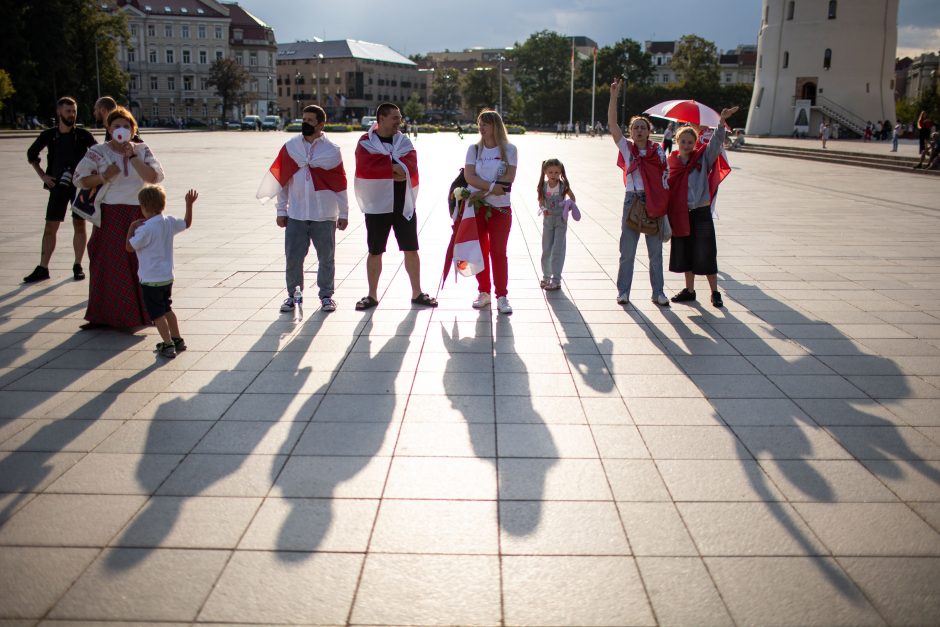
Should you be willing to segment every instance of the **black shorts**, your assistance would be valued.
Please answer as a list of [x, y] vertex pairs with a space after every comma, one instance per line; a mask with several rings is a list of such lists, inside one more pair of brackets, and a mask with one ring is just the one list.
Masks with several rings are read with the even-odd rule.
[[[50, 221], [63, 222], [69, 205], [74, 198], [77, 191], [74, 186], [65, 186], [56, 184], [50, 192], [46, 210], [46, 221]], [[73, 212], [72, 215], [73, 219], [82, 219], [78, 215]]]
[[417, 217], [416, 212], [409, 221], [405, 219], [402, 211], [397, 210], [391, 213], [383, 214], [365, 214], [368, 250], [370, 254], [375, 255], [383, 254], [386, 250], [390, 230], [394, 230], [397, 243], [400, 251], [418, 251]]
[[669, 266], [669, 271], [678, 273], [691, 272], [696, 275], [710, 275], [718, 273], [716, 235], [710, 206], [704, 206], [692, 210], [689, 215], [690, 225], [690, 235], [685, 237], [672, 236]]
[[149, 315], [152, 320], [156, 320], [171, 311], [171, 303], [172, 283], [166, 285], [156, 286], [141, 284], [144, 305]]

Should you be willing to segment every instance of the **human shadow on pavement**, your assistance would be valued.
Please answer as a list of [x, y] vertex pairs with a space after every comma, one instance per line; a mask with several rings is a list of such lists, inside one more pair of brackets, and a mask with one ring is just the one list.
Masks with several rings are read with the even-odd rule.
[[[594, 390], [605, 394], [614, 390], [614, 382], [603, 355], [610, 354], [613, 342], [608, 338], [597, 340], [593, 336], [582, 334], [583, 329], [590, 329], [583, 317], [562, 289], [546, 294], [546, 299], [561, 330], [564, 341], [562, 345], [566, 360], [588, 386]], [[600, 354], [596, 352], [587, 353], [574, 347], [571, 339], [582, 338], [595, 344]]]
[[[713, 367], [722, 368], [722, 362], [738, 361], [738, 365], [719, 372], [727, 376], [752, 376], [754, 385], [763, 387], [765, 393], [736, 384], [730, 392], [700, 376], [711, 373], [683, 367], [715, 409], [718, 420], [734, 432], [736, 452], [753, 491], [833, 585], [849, 599], [862, 599], [858, 589], [815, 543], [792, 514], [783, 493], [762, 467], [773, 464], [785, 482], [807, 497], [796, 501], [837, 502], [835, 489], [811, 462], [818, 457], [808, 433], [817, 430], [845, 448], [821, 459], [855, 459], [876, 475], [895, 478], [904, 473], [897, 462], [901, 460], [935, 483], [940, 483], [940, 471], [918, 456], [903, 439], [896, 422], [884, 418], [885, 406], [853, 383], [836, 362], [855, 357], [862, 358], [882, 376], [898, 376], [899, 385], [891, 396], [904, 399], [910, 392], [899, 367], [888, 358], [864, 353], [833, 325], [808, 317], [753, 286], [743, 284], [723, 273], [722, 284], [728, 295], [747, 296], [746, 301], [761, 305], [747, 312], [747, 321], [736, 317], [732, 309], [715, 310], [703, 303], [691, 303], [691, 308], [700, 312], [685, 319], [676, 313], [683, 305], [659, 313], [675, 329], [675, 334], [657, 333], [653, 335], [682, 366], [682, 356], [707, 355], [714, 357]], [[798, 325], [812, 325], [811, 337], [802, 337]], [[770, 328], [767, 334], [758, 334], [752, 327], [756, 323]], [[889, 462], [877, 468], [865, 463], [874, 460]], [[777, 402], [772, 410], [769, 406], [770, 398]], [[827, 376], [833, 380], [820, 385]]]
[[40, 428], [14, 451], [6, 453], [0, 461], [0, 492], [17, 493], [0, 511], [0, 528], [5, 524], [21, 502], [31, 493], [40, 491], [40, 487], [50, 476], [54, 468], [51, 460], [95, 424], [121, 394], [162, 366], [164, 362], [156, 361], [151, 365], [113, 383], [64, 417], [55, 419]]
[[[552, 467], [558, 463], [558, 451], [550, 431], [532, 403], [527, 368], [515, 349], [511, 322], [508, 316], [498, 315], [493, 338], [494, 414], [494, 443], [486, 430], [473, 428], [486, 421], [461, 402], [467, 388], [460, 382], [475, 376], [458, 365], [460, 355], [474, 351], [483, 338], [474, 337], [460, 338], [456, 321], [450, 333], [441, 323], [442, 338], [449, 355], [443, 377], [445, 392], [454, 407], [464, 415], [475, 454], [480, 458], [495, 465], [497, 474], [497, 492], [500, 526], [514, 537], [532, 534], [539, 526], [547, 476]], [[500, 376], [514, 380], [511, 396], [500, 394]], [[512, 414], [500, 412], [500, 399], [515, 402]], [[491, 312], [483, 310], [480, 319], [489, 318]]]
[[[271, 463], [272, 478], [266, 482], [259, 480], [262, 473], [259, 468], [249, 468], [247, 477], [220, 493], [241, 496], [264, 496], [286, 460], [283, 448], [276, 454], [254, 454], [255, 450], [273, 428], [287, 418], [291, 422], [283, 442], [293, 444], [307, 425], [327, 387], [327, 382], [312, 388], [307, 383], [314, 370], [309, 366], [299, 366], [327, 316], [315, 314], [304, 322], [299, 330], [293, 328], [295, 323], [284, 320], [273, 321], [233, 369], [219, 371], [196, 394], [176, 397], [162, 404], [149, 422], [144, 453], [136, 471], [138, 483], [147, 488], [151, 498], [113, 545], [148, 550], [109, 552], [106, 564], [112, 570], [130, 569], [146, 558], [149, 552], [160, 546], [177, 524], [183, 505], [188, 498], [204, 495], [217, 484], [236, 475], [249, 460]], [[195, 420], [206, 411], [199, 400], [228, 389], [229, 382], [236, 382], [247, 372], [256, 374], [220, 416], [212, 421], [202, 421], [203, 427], [192, 436], [180, 438], [178, 425]], [[261, 372], [248, 366], [252, 353], [277, 353]], [[279, 392], [258, 397], [263, 403], [256, 403], [249, 388], [261, 379]], [[249, 401], [245, 415], [228, 417], [238, 400]], [[181, 456], [181, 461], [169, 473], [164, 465], [167, 455]], [[302, 392], [310, 395], [300, 407], [291, 407], [294, 396]], [[273, 371], [273, 364], [276, 359], [287, 359], [287, 364]], [[297, 333], [282, 347], [283, 335]], [[151, 479], [156, 474], [162, 478], [156, 486]]]
[[[372, 321], [367, 322], [343, 366], [326, 391], [326, 396], [313, 421], [308, 424], [286, 467], [277, 478], [275, 487], [279, 489], [290, 509], [278, 533], [277, 547], [279, 560], [290, 562], [302, 561], [310, 557], [310, 553], [317, 550], [333, 524], [333, 508], [337, 486], [353, 478], [365, 469], [381, 450], [400, 403], [405, 401], [396, 394], [395, 382], [401, 371], [420, 312], [412, 308], [397, 326], [394, 336], [375, 336], [385, 343], [372, 355]], [[364, 407], [351, 418], [334, 421], [330, 406], [349, 408], [354, 401], [364, 402]], [[345, 374], [374, 376], [374, 388], [359, 388], [354, 381], [345, 382], [340, 379]], [[376, 388], [387, 385], [384, 391]]]

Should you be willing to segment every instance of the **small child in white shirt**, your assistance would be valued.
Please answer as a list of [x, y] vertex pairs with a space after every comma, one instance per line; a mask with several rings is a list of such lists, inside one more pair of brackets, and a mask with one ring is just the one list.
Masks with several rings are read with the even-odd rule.
[[[541, 176], [538, 185], [539, 214], [543, 216], [543, 230], [541, 263], [543, 275], [540, 285], [545, 290], [553, 291], [561, 288], [561, 274], [565, 259], [566, 250], [567, 218], [565, 207], [566, 197], [575, 202], [575, 197], [573, 193], [563, 165], [558, 159], [549, 159], [542, 162]], [[576, 219], [580, 219], [576, 206], [572, 211]]]
[[171, 296], [173, 280], [173, 237], [191, 226], [193, 205], [199, 196], [193, 188], [186, 195], [185, 219], [163, 215], [166, 204], [166, 193], [160, 185], [145, 185], [138, 194], [139, 204], [145, 219], [135, 221], [129, 226], [126, 243], [126, 251], [138, 253], [138, 275], [142, 288], [144, 304], [160, 335], [162, 341], [157, 344], [156, 352], [165, 358], [175, 358], [178, 352], [186, 351], [186, 345], [180, 334], [177, 318], [171, 308]]

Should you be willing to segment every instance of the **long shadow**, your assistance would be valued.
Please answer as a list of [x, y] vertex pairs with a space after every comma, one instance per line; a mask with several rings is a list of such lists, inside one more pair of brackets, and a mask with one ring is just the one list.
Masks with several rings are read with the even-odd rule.
[[[612, 342], [608, 337], [601, 340], [595, 340], [601, 355], [583, 353], [583, 351], [570, 350], [570, 342], [563, 343], [562, 347], [567, 360], [582, 378], [587, 385], [598, 392], [607, 393], [612, 391], [614, 387], [614, 381], [602, 356], [611, 352]], [[574, 307], [573, 303], [561, 289], [547, 294], [547, 300], [559, 324], [566, 339], [577, 337], [577, 332], [582, 326], [586, 326], [582, 316]], [[580, 321], [576, 322], [571, 321], [572, 313], [576, 313]]]
[[[509, 534], [520, 536], [531, 534], [538, 528], [547, 474], [558, 461], [558, 452], [551, 433], [532, 404], [528, 380], [528, 372], [523, 361], [515, 350], [511, 322], [507, 316], [499, 315], [496, 322], [494, 340], [494, 377], [498, 378], [502, 372], [527, 375], [525, 382], [513, 397], [522, 399], [522, 406], [516, 408], [525, 419], [524, 426], [526, 430], [523, 440], [533, 455], [529, 457], [517, 456], [513, 457], [501, 456], [498, 445], [500, 427], [509, 428], [514, 424], [500, 419], [498, 406], [494, 408], [496, 447], [496, 457], [492, 457], [493, 442], [483, 430], [471, 428], [473, 424], [483, 422], [480, 416], [474, 415], [461, 401], [460, 379], [473, 376], [458, 365], [459, 356], [466, 353], [479, 338], [460, 338], [456, 322], [449, 334], [442, 322], [441, 335], [449, 355], [443, 377], [445, 392], [453, 407], [464, 415], [474, 451], [478, 457], [494, 464], [497, 472], [500, 526]], [[506, 511], [502, 505], [507, 501], [526, 501], [530, 508]], [[482, 311], [480, 320], [490, 315], [490, 311]], [[494, 403], [498, 403], [500, 395], [494, 396]], [[518, 440], [514, 446], [522, 447]], [[516, 435], [521, 436], [522, 432], [517, 430]]]
[[117, 399], [119, 394], [126, 391], [135, 383], [161, 367], [162, 363], [155, 361], [151, 366], [115, 382], [64, 418], [57, 419], [39, 429], [15, 451], [0, 459], [0, 491], [18, 494], [0, 510], [0, 528], [4, 525], [21, 502], [31, 493], [38, 491], [38, 487], [47, 479], [53, 470], [49, 462], [69, 444], [74, 441], [95, 423], [96, 419], [87, 419], [89, 415], [102, 415]]
[[[333, 494], [337, 486], [360, 473], [380, 451], [399, 401], [392, 386], [389, 393], [370, 395], [368, 406], [368, 428], [356, 431], [355, 453], [344, 457], [331, 467], [329, 472], [312, 479], [297, 473], [282, 473], [277, 485], [286, 494], [309, 494], [310, 484], [315, 482], [319, 509], [314, 517], [306, 507], [307, 499], [291, 498], [286, 499], [291, 508], [279, 532], [278, 540], [279, 558], [289, 562], [302, 561], [318, 548], [332, 524]], [[363, 353], [370, 356], [361, 370], [341, 370], [341, 372], [379, 372], [398, 375], [411, 342], [411, 335], [416, 326], [418, 310], [409, 310], [397, 328], [394, 336], [388, 337], [380, 350], [371, 356], [371, 318], [366, 325], [353, 354]], [[327, 433], [319, 442], [311, 438], [310, 442], [320, 448], [330, 448], [337, 436]], [[314, 421], [308, 427], [331, 424], [325, 421]]]
[[[723, 273], [722, 284], [729, 295], [746, 295], [747, 299], [764, 303], [760, 310], [749, 310], [750, 314], [762, 319], [776, 339], [795, 343], [807, 352], [787, 359], [764, 337], [756, 333], [729, 309], [723, 309], [720, 313], [700, 303], [691, 304], [701, 314], [688, 317], [691, 328], [676, 311], [664, 310], [659, 313], [675, 330], [679, 337], [705, 339], [717, 346], [727, 341], [735, 350], [732, 356], [745, 359], [773, 383], [773, 377], [812, 373], [844, 376], [822, 359], [817, 362], [815, 346], [823, 357], [827, 356], [825, 345], [814, 339], [790, 338], [768, 318], [784, 319], [786, 325], [813, 325], [822, 331], [823, 342], [850, 339], [829, 324], [808, 317], [771, 297], [755, 286], [743, 284]], [[834, 501], [834, 489], [809, 461], [813, 459], [813, 444], [801, 429], [792, 429], [786, 442], [773, 442], [769, 437], [745, 442], [735, 428], [747, 426], [737, 423], [731, 424], [720, 418], [736, 435], [736, 449], [741, 462], [759, 462], [743, 464], [748, 481], [763, 503], [833, 585], [847, 598], [858, 600], [861, 596], [855, 584], [824, 555], [820, 556], [814, 540], [807, 536], [784, 502], [778, 500], [777, 490], [760, 465], [773, 462], [788, 481], [812, 500], [823, 502]], [[859, 441], [857, 434], [848, 450], [857, 452], [852, 456], [876, 475], [896, 477], [904, 474], [895, 462], [903, 459], [924, 476], [940, 485], [940, 472], [915, 454], [901, 436], [895, 424], [858, 406], [861, 401], [873, 407], [881, 407], [876, 400], [859, 388], [856, 398], [824, 398], [836, 404], [839, 418], [837, 426], [826, 420], [822, 425], [799, 409], [800, 393], [788, 392], [774, 384], [795, 406], [787, 413], [776, 412], [769, 427], [810, 427], [831, 434], [834, 440], [844, 445], [846, 434], [840, 428], [880, 427], [877, 441]], [[840, 345], [838, 357], [862, 357], [877, 361], [876, 371], [885, 376], [901, 376], [903, 372], [890, 359], [864, 354], [847, 341]], [[651, 336], [663, 343], [672, 356], [696, 355], [696, 351], [664, 334], [654, 334], [651, 326], [644, 325]], [[779, 358], [769, 375], [755, 361], [756, 357]], [[892, 462], [886, 469], [876, 469], [864, 463], [872, 458]], [[905, 383], [896, 393], [900, 399], [911, 392]], [[703, 348], [699, 354], [715, 355], [720, 361], [722, 351], [713, 351]], [[859, 456], [859, 449], [867, 453]]]

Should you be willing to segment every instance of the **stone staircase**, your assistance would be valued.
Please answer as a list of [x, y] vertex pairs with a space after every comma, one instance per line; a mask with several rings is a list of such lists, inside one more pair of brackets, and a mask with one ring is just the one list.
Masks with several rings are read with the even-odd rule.
[[917, 158], [892, 155], [888, 154], [881, 155], [815, 148], [809, 148], [769, 145], [759, 143], [759, 139], [752, 140], [748, 137], [748, 142], [739, 150], [747, 153], [786, 157], [807, 160], [838, 164], [873, 168], [881, 170], [940, 176], [940, 170], [934, 170], [912, 169], [918, 162]]

